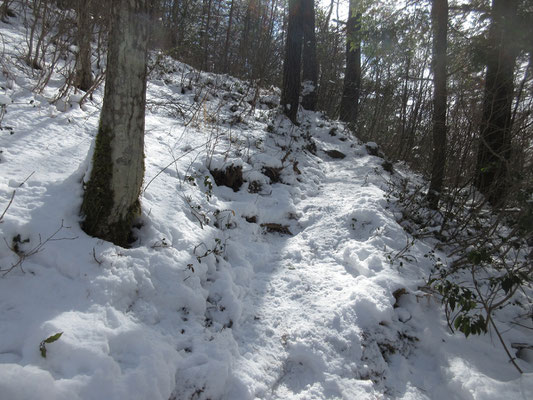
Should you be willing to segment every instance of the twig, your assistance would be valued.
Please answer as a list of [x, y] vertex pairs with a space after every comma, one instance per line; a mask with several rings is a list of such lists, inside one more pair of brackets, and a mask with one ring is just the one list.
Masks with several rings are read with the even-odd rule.
[[93, 247], [93, 253], [92, 251], [93, 257], [93, 258], [97, 263], [98, 265], [102, 265], [103, 261], [98, 260], [96, 256], [95, 249], [95, 247]]
[[36, 172], [34, 171], [30, 173], [31, 174], [27, 176], [18, 186], [19, 188], [23, 186], [24, 183], [26, 183], [26, 181]]
[[[39, 234], [39, 243], [33, 248], [27, 252], [24, 252], [18, 249], [13, 246], [10, 246], [4, 238], [6, 245], [12, 252], [16, 254], [19, 258], [15, 264], [8, 268], [4, 269], [0, 269], [0, 272], [3, 272], [2, 276], [8, 275], [7, 274], [17, 267], [20, 267], [23, 273], [22, 265], [25, 259], [40, 252], [46, 244], [50, 241], [54, 240], [55, 236], [64, 228], [64, 221], [62, 219], [60, 227], [43, 241], [42, 240]], [[75, 237], [71, 238], [55, 239], [56, 240], [73, 240], [77, 238]]]
[[[8, 204], [1, 215], [0, 216], [0, 223], [1, 223], [7, 211], [11, 205], [14, 199], [16, 192], [16, 190], [14, 190], [12, 194]], [[18, 188], [22, 187], [25, 182], [36, 172], [34, 171], [24, 179], [18, 186]]]
[[526, 329], [533, 330], [533, 327], [529, 327], [529, 326], [516, 322], [512, 321], [509, 323], [515, 325], [522, 327]]
[[0, 223], [2, 222], [4, 216], [11, 205], [15, 196], [16, 192], [15, 189], [12, 194], [9, 202], [7, 206], [4, 210], [0, 217]]
[[173, 158], [172, 162], [171, 162], [160, 170], [151, 180], [147, 183], [142, 191], [144, 193], [152, 182], [160, 175], [166, 170], [182, 158], [184, 157], [195, 150], [197, 150], [205, 146], [209, 141], [207, 141], [207, 142], [190, 149], [179, 157], [177, 158]]
[[93, 92], [97, 89], [104, 80], [106, 75], [104, 71], [98, 78], [97, 78], [93, 84], [82, 97], [79, 101], [79, 104], [82, 105], [85, 101], [88, 96], [92, 96]]
[[492, 325], [502, 345], [510, 360], [520, 374], [524, 374], [521, 368], [517, 365], [509, 351], [501, 335], [494, 322], [492, 318], [490, 318], [491, 325]]

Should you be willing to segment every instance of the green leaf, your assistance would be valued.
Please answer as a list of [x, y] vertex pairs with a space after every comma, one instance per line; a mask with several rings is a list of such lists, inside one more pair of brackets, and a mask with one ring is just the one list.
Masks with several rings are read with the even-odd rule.
[[506, 275], [501, 279], [501, 286], [505, 293], [508, 294], [514, 286], [516, 284], [521, 284], [522, 282], [519, 276], [510, 273]]
[[47, 351], [45, 346], [45, 342], [43, 341], [42, 340], [39, 346], [39, 349], [42, 357], [45, 358], [46, 358], [46, 353]]
[[52, 343], [56, 341], [62, 336], [63, 332], [60, 332], [53, 335], [44, 340], [45, 343]]
[[46, 343], [52, 343], [56, 341], [62, 336], [63, 332], [59, 332], [47, 338], [40, 342], [39, 348], [42, 358], [46, 358], [47, 351], [46, 347]]
[[455, 329], [459, 329], [459, 327], [461, 324], [463, 317], [462, 319], [462, 315], [460, 315], [455, 319], [454, 324]]
[[492, 260], [489, 252], [486, 248], [482, 248], [478, 250], [473, 250], [467, 254], [468, 261], [476, 265], [478, 265], [482, 263], [483, 262], [490, 263]]
[[465, 325], [461, 327], [461, 331], [465, 334], [465, 337], [468, 337], [471, 332], [471, 328], [469, 324], [465, 324]]
[[450, 297], [449, 303], [451, 311], [453, 312], [455, 308], [455, 299], [453, 296], [451, 299]]

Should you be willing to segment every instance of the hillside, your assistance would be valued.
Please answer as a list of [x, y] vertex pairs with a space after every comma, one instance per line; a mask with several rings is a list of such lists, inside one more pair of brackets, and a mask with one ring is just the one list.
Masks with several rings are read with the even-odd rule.
[[[22, 22], [13, 17], [9, 24], [0, 22], [4, 48], [0, 93], [4, 114], [0, 122], [0, 203], [1, 217], [0, 277], [0, 399], [108, 399], [229, 399], [533, 399], [533, 356], [515, 359], [525, 373], [518, 374], [494, 336], [451, 334], [438, 295], [424, 288], [436, 261], [451, 261], [435, 247], [435, 238], [417, 239], [404, 229], [396, 189], [402, 181], [423, 182], [404, 166], [386, 163], [374, 143], [361, 143], [344, 125], [314, 112], [300, 112], [301, 126], [294, 126], [279, 112], [279, 90], [257, 89], [232, 77], [199, 72], [186, 65], [153, 53], [151, 60], [145, 140], [146, 171], [142, 199], [143, 216], [135, 230], [131, 248], [125, 249], [88, 236], [80, 229], [79, 211], [102, 101], [103, 86], [80, 105], [81, 94], [51, 103], [63, 77], [56, 72], [40, 95], [33, 90], [37, 80], [17, 56], [25, 40]], [[531, 292], [524, 292], [498, 316], [507, 343], [531, 343], [531, 327], [509, 323], [531, 307]], [[62, 337], [48, 343], [42, 341], [60, 332]]]

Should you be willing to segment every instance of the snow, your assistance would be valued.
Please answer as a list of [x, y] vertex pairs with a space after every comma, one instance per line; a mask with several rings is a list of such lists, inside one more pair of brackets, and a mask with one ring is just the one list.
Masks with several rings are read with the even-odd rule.
[[[525, 374], [519, 376], [493, 337], [450, 334], [438, 298], [418, 289], [425, 284], [432, 263], [422, 256], [432, 248], [427, 242], [416, 240], [402, 266], [392, 258], [413, 239], [397, 221], [401, 210], [386, 198], [389, 179], [419, 179], [401, 167], [392, 178], [381, 166], [382, 158], [368, 154], [366, 147], [377, 150], [376, 144], [360, 144], [341, 124], [324, 120], [319, 113], [301, 112], [301, 127], [295, 128], [275, 109], [254, 109], [244, 101], [238, 106], [242, 120], [234, 120], [230, 107], [244, 96], [232, 89], [247, 86], [233, 77], [200, 74], [185, 65], [163, 58], [149, 80], [146, 126], [146, 171], [142, 202], [142, 227], [136, 229], [137, 241], [127, 250], [86, 235], [80, 228], [78, 215], [101, 106], [103, 87], [80, 108], [78, 93], [59, 104], [51, 104], [49, 96], [32, 92], [35, 79], [13, 68], [16, 79], [0, 76], [1, 102], [8, 110], [0, 124], [13, 127], [13, 132], [0, 131], [0, 209], [3, 213], [14, 191], [16, 195], [1, 222], [0, 268], [5, 269], [21, 260], [12, 250], [14, 237], [20, 233], [23, 262], [0, 278], [0, 395], [1, 399], [227, 399], [523, 399], [533, 398], [533, 364], [517, 358]], [[231, 165], [242, 166], [245, 182], [239, 191], [216, 185], [209, 171]], [[0, 22], [8, 50], [24, 44], [24, 28], [13, 18], [10, 25]], [[507, 341], [531, 342], [530, 331], [511, 326], [506, 333]], [[47, 358], [40, 356], [39, 342], [61, 331], [61, 339], [47, 345]], [[279, 183], [264, 174], [264, 167], [282, 168]], [[262, 89], [259, 102], [278, 103], [276, 94]], [[336, 149], [347, 155], [343, 160], [328, 157], [324, 150]], [[194, 83], [191, 91], [181, 95], [182, 76]], [[286, 227], [290, 233], [269, 231], [268, 223]], [[156, 104], [159, 99], [173, 98], [176, 106]], [[317, 146], [316, 155], [308, 151], [310, 140]], [[397, 299], [392, 293], [401, 288], [407, 293]], [[258, 192], [248, 190], [254, 181], [261, 185]], [[206, 175], [213, 184], [212, 192], [205, 184]]]
[[0, 105], [6, 105], [11, 103], [12, 102], [11, 98], [3, 94], [0, 94]]

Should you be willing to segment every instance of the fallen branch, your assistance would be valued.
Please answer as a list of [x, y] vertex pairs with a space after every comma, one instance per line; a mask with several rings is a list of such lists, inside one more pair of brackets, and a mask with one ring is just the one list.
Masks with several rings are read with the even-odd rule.
[[[8, 204], [1, 215], [0, 216], [0, 223], [3, 222], [2, 220], [13, 201], [16, 193], [16, 190], [14, 190], [12, 194]], [[25, 182], [36, 172], [34, 171], [26, 177], [18, 186], [18, 188], [22, 187]]]
[[0, 217], [0, 223], [2, 222], [4, 216], [11, 205], [14, 199], [16, 192], [15, 190], [14, 190], [11, 196], [10, 200], [8, 204], [4, 210]]

